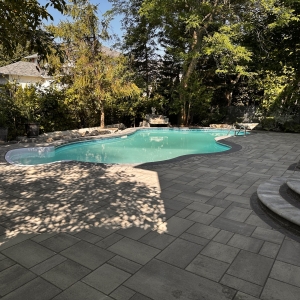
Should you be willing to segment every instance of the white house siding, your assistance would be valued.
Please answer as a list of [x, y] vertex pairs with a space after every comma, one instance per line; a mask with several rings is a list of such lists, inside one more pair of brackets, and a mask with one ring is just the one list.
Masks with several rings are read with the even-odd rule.
[[27, 86], [39, 83], [43, 83], [44, 81], [41, 77], [23, 76], [19, 76], [9, 75], [9, 79], [11, 82], [15, 82], [14, 81], [22, 86], [22, 88], [25, 88]]

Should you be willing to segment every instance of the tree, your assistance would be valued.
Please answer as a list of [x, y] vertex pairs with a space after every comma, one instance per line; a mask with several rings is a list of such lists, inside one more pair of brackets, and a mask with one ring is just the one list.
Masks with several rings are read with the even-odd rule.
[[[247, 43], [245, 38], [250, 31], [251, 39], [258, 39], [257, 48], [263, 46], [261, 36], [256, 36], [258, 25], [263, 29], [281, 28], [296, 20], [291, 4], [298, 2], [294, 0], [283, 2], [275, 0], [258, 1], [254, 0], [224, 0], [203, 1], [199, 0], [163, 0], [145, 0], [134, 2], [139, 3], [131, 17], [132, 22], [138, 27], [140, 26], [135, 15], [139, 14], [146, 24], [151, 24], [151, 29], [158, 38], [160, 45], [169, 56], [173, 56], [173, 62], [181, 62], [180, 81], [177, 91], [181, 107], [182, 123], [187, 125], [189, 122], [190, 110], [192, 106], [189, 86], [195, 86], [194, 81], [197, 77], [206, 86], [209, 77], [209, 85], [215, 84], [215, 89], [223, 89], [228, 106], [232, 104], [232, 93], [241, 79], [253, 77], [257, 74], [256, 69], [251, 69], [254, 49], [252, 43]], [[126, 8], [131, 1], [121, 0], [111, 0], [114, 4], [115, 8], [120, 7]], [[136, 44], [142, 45], [144, 41], [144, 36], [135, 36]], [[293, 24], [295, 29], [297, 24]], [[130, 36], [130, 32], [126, 34]]]
[[31, 52], [38, 52], [43, 59], [48, 54], [55, 49], [59, 53], [59, 49], [55, 44], [53, 35], [43, 29], [43, 21], [50, 19], [54, 20], [47, 10], [48, 6], [52, 6], [59, 11], [63, 13], [65, 6], [65, 0], [49, 0], [46, 5], [42, 5], [36, 0], [0, 0], [0, 36], [1, 34], [0, 45], [5, 55], [12, 56], [19, 45]]
[[[212, 56], [216, 62], [217, 66], [216, 71], [224, 74], [233, 73], [237, 75], [246, 68], [241, 67], [250, 56], [249, 52], [244, 47], [240, 46], [238, 52], [235, 46], [235, 41], [240, 33], [241, 27], [232, 25], [239, 19], [238, 10], [244, 1], [202, 1], [194, 0], [173, 2], [168, 0], [161, 3], [155, 0], [145, 0], [141, 9], [141, 14], [151, 19], [160, 20], [159, 26], [163, 32], [162, 34], [168, 36], [173, 39], [181, 40], [183, 45], [179, 53], [182, 63], [182, 73], [179, 91], [179, 96], [182, 107], [182, 124], [188, 125], [191, 105], [188, 95], [189, 91], [188, 86], [193, 84], [193, 75], [200, 60], [206, 60], [208, 56]], [[221, 55], [224, 51], [228, 52], [225, 56]], [[228, 56], [228, 59], [223, 59]]]
[[117, 99], [125, 97], [139, 97], [140, 91], [131, 79], [132, 75], [128, 68], [127, 60], [124, 56], [120, 55], [116, 57], [104, 52], [101, 43], [101, 38], [106, 36], [106, 25], [102, 23], [102, 29], [100, 29], [99, 19], [96, 14], [97, 6], [83, 0], [71, 5], [67, 6], [67, 14], [72, 17], [73, 21], [68, 21], [62, 22], [57, 26], [49, 26], [48, 28], [56, 37], [61, 39], [66, 53], [65, 64], [58, 64], [57, 75], [63, 72], [63, 76], [58, 76], [58, 78], [67, 88], [66, 94], [68, 103], [77, 114], [83, 126], [90, 125], [86, 124], [87, 114], [100, 110], [100, 126], [104, 128], [105, 122], [105, 109], [108, 104]]
[[1, 45], [0, 48], [0, 67], [17, 62], [21, 60], [25, 57], [30, 55], [31, 53], [19, 45], [17, 45], [16, 50], [15, 48], [14, 52], [9, 55], [5, 54], [4, 50], [3, 52]]

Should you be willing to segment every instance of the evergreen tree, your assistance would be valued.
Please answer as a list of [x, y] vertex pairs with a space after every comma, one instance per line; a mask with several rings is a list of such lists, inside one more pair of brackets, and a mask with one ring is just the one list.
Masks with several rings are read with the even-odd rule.
[[57, 26], [49, 26], [48, 29], [58, 38], [60, 38], [65, 49], [66, 57], [64, 64], [61, 64], [57, 61], [51, 60], [52, 66], [56, 67], [57, 75], [64, 74], [57, 77], [63, 85], [67, 87], [66, 95], [68, 103], [76, 113], [82, 126], [87, 126], [86, 121], [90, 112], [100, 111], [100, 126], [104, 128], [105, 122], [105, 107], [117, 99], [125, 97], [137, 97], [140, 92], [136, 85], [132, 83], [131, 78], [126, 58], [121, 55], [115, 57], [102, 51], [101, 38], [106, 37], [106, 28], [105, 23], [101, 30], [97, 13], [97, 6], [85, 0], [77, 1], [76, 4], [67, 5], [66, 14], [72, 17], [72, 21], [66, 21], [62, 22]]

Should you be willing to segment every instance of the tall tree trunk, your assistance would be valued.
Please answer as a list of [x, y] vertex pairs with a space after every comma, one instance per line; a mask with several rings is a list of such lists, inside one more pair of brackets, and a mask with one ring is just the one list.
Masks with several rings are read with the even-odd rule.
[[[183, 108], [181, 121], [181, 125], [187, 125], [188, 119], [187, 121], [187, 116], [186, 107], [188, 106], [185, 99], [185, 94], [188, 86], [188, 82], [196, 66], [198, 59], [196, 55], [193, 56], [186, 69], [186, 72], [183, 73], [181, 81], [181, 89], [179, 97], [180, 97], [181, 103], [183, 103]], [[193, 31], [193, 38], [192, 49], [191, 51], [196, 53], [200, 51], [202, 43], [206, 28], [202, 27]]]
[[238, 82], [241, 76], [241, 74], [238, 74], [235, 79], [230, 79], [230, 89], [225, 91], [225, 96], [227, 100], [227, 106], [230, 106], [232, 102], [232, 98], [233, 90], [235, 86]]
[[190, 123], [190, 117], [191, 105], [191, 101], [188, 101], [187, 111], [186, 124], [187, 125], [191, 124]]
[[[179, 125], [183, 126], [186, 125], [186, 101], [184, 100], [181, 102], [183, 103], [181, 111], [181, 116], [180, 120], [181, 118], [181, 124]], [[183, 96], [184, 98], [184, 95], [180, 95], [181, 97]]]
[[232, 91], [230, 90], [226, 90], [225, 93], [225, 97], [227, 101], [227, 106], [230, 106], [232, 101]]
[[105, 127], [105, 119], [104, 104], [104, 100], [100, 100], [100, 127], [103, 128]]
[[[182, 93], [184, 94], [188, 86], [188, 82], [195, 68], [198, 61], [198, 58], [196, 54], [201, 50], [203, 39], [207, 31], [207, 30], [209, 23], [203, 23], [208, 20], [212, 20], [213, 17], [215, 13], [214, 8], [213, 11], [205, 16], [202, 21], [203, 25], [201, 27], [193, 29], [193, 39], [191, 47], [191, 52], [192, 52], [196, 53], [193, 56], [186, 69], [186, 72], [183, 73], [181, 84], [182, 88], [182, 90], [180, 94], [180, 100], [184, 100]], [[187, 125], [188, 119], [185, 117], [184, 124]], [[215, 0], [214, 7], [216, 7], [218, 3], [218, 0]], [[185, 111], [185, 116], [187, 116], [187, 115]]]

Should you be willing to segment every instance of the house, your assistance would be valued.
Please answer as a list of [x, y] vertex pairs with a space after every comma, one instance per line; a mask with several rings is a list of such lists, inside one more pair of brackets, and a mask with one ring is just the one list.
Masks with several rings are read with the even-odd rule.
[[[39, 67], [38, 60], [38, 54], [34, 54], [29, 56], [23, 57], [29, 61], [21, 61], [17, 62], [1, 67], [0, 68], [0, 85], [9, 82], [15, 82], [21, 85], [23, 88], [28, 85], [40, 83], [44, 88], [48, 87], [53, 82], [53, 78], [47, 75], [47, 72]], [[118, 57], [121, 53], [104, 46], [102, 46], [102, 51], [109, 56], [114, 57]], [[64, 70], [66, 74], [69, 70], [69, 69], [73, 67], [73, 63], [70, 62], [64, 65]]]
[[4, 84], [8, 82], [14, 82], [19, 83], [23, 87], [28, 86], [26, 85], [41, 83], [44, 87], [50, 85], [52, 78], [45, 73], [38, 65], [38, 55], [34, 54], [24, 58], [30, 61], [21, 61], [17, 62], [1, 67], [0, 68], [0, 84]]

